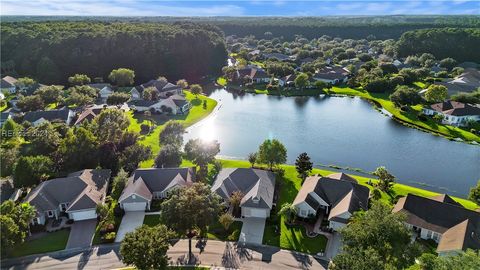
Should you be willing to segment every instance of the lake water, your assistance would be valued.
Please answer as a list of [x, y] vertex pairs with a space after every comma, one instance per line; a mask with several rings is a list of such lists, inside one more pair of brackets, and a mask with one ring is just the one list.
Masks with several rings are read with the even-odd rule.
[[367, 102], [358, 98], [338, 97], [298, 98], [248, 94], [241, 96], [235, 95], [224, 90], [216, 90], [209, 96], [219, 102], [218, 110], [212, 116], [190, 128], [185, 136], [185, 141], [192, 138], [216, 139], [220, 142], [221, 156], [244, 159], [251, 152], [255, 152], [262, 141], [268, 138], [277, 138], [286, 146], [288, 153], [288, 163], [293, 163], [300, 152], [307, 152], [315, 164], [335, 165], [372, 171], [379, 166], [386, 166], [389, 171], [397, 177], [400, 182], [437, 191], [465, 197], [470, 187], [475, 185], [480, 176], [480, 147], [452, 141], [414, 129], [405, 127], [377, 111]]

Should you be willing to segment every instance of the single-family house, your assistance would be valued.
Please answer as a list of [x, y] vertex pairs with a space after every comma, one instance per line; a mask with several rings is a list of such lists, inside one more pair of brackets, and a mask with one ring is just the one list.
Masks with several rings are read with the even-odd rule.
[[322, 81], [329, 84], [334, 85], [338, 84], [345, 83], [348, 81], [349, 72], [346, 68], [337, 66], [325, 66], [325, 67], [319, 70], [314, 74], [313, 79], [317, 81]]
[[92, 105], [87, 107], [83, 109], [76, 119], [74, 125], [74, 126], [78, 126], [79, 125], [85, 121], [92, 121], [102, 110], [107, 109], [120, 109], [126, 112], [129, 111], [129, 106], [125, 103], [121, 105], [106, 105], [108, 104]]
[[3, 126], [3, 125], [7, 120], [12, 118], [12, 114], [11, 111], [4, 111], [0, 113], [0, 127]]
[[284, 87], [290, 87], [295, 85], [296, 74], [291, 74], [284, 77], [278, 79], [279, 86]]
[[10, 76], [6, 76], [1, 79], [0, 86], [2, 92], [7, 92], [12, 93], [10, 94], [16, 93], [16, 88], [17, 90], [15, 83], [16, 85], [17, 79], [15, 78]]
[[138, 112], [151, 111], [161, 113], [165, 113], [167, 112], [173, 114], [184, 114], [190, 110], [191, 106], [190, 102], [185, 99], [185, 97], [177, 94], [175, 94], [166, 98], [155, 100], [150, 100], [136, 99], [132, 100], [127, 103], [130, 108]]
[[156, 80], [151, 80], [141, 85], [133, 87], [130, 92], [132, 97], [132, 99], [143, 99], [143, 91], [147, 88], [151, 87], [156, 90], [159, 98], [167, 98], [168, 96], [176, 94], [181, 95], [183, 94], [183, 91], [181, 87], [164, 80], [158, 79]]
[[234, 192], [240, 192], [243, 196], [240, 204], [242, 217], [249, 217], [266, 218], [270, 216], [270, 212], [274, 204], [275, 182], [275, 176], [272, 172], [264, 170], [249, 168], [227, 168], [221, 170], [217, 176], [211, 189], [213, 193], [215, 192], [227, 203]]
[[449, 100], [442, 102], [433, 104], [427, 107], [423, 107], [423, 113], [427, 115], [432, 115], [439, 114], [443, 116], [443, 122], [450, 125], [459, 126], [464, 126], [470, 121], [480, 121], [480, 107], [456, 101]]
[[99, 90], [99, 97], [104, 100], [106, 100], [110, 95], [114, 93], [112, 86], [108, 83], [95, 83], [91, 84], [88, 84], [88, 86], [92, 87]]
[[307, 177], [293, 202], [293, 206], [297, 209], [297, 214], [299, 217], [306, 218], [316, 217], [320, 221], [326, 219], [329, 223], [329, 228], [336, 230], [344, 227], [348, 223], [354, 212], [362, 210], [367, 210], [369, 197], [369, 189], [357, 183], [355, 179], [348, 175], [343, 173], [337, 173], [323, 177], [319, 175]]
[[480, 249], [480, 213], [465, 208], [446, 194], [436, 196], [431, 198], [427, 198], [411, 194], [399, 199], [392, 212], [399, 213], [403, 213], [407, 217], [405, 223], [407, 227], [413, 230], [417, 237], [424, 239], [432, 239], [438, 243], [437, 252], [440, 256], [461, 251], [469, 248], [476, 249]]
[[273, 53], [264, 53], [263, 56], [266, 59], [275, 59], [279, 61], [285, 61], [290, 60], [290, 56], [281, 53], [277, 53], [275, 52]]
[[37, 126], [47, 121], [52, 122], [62, 122], [70, 126], [71, 120], [75, 117], [75, 113], [71, 110], [65, 107], [61, 109], [41, 111], [34, 111], [25, 113], [23, 120], [32, 123], [33, 126]]
[[466, 68], [462, 74], [452, 79], [446, 81], [440, 82], [435, 82], [435, 84], [443, 85], [443, 86], [447, 87], [449, 95], [455, 94], [459, 92], [470, 92], [474, 91], [480, 87], [480, 71], [475, 68]]
[[39, 224], [44, 225], [49, 217], [57, 219], [63, 214], [67, 214], [70, 219], [77, 221], [81, 220], [94, 219], [97, 217], [96, 210], [97, 205], [103, 203], [105, 199], [111, 172], [110, 170], [100, 169], [88, 169], [72, 173], [63, 178], [58, 178], [42, 182], [28, 194], [24, 200], [34, 206], [36, 210], [36, 215], [32, 222], [34, 224]]
[[195, 181], [195, 168], [149, 168], [147, 169], [137, 169], [129, 179], [118, 201], [121, 208], [127, 211], [142, 211], [149, 210], [151, 205], [152, 200], [165, 198], [169, 192], [177, 188], [188, 186], [192, 185]]
[[269, 83], [271, 78], [270, 77], [265, 71], [264, 69], [257, 67], [252, 66], [248, 66], [242, 69], [238, 69], [236, 75], [236, 79], [243, 81], [247, 77], [249, 81], [250, 79], [250, 82], [259, 84], [264, 83]]

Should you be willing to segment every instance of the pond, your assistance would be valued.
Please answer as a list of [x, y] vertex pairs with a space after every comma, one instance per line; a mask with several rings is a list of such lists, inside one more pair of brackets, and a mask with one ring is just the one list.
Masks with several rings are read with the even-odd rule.
[[215, 139], [219, 141], [221, 150], [220, 155], [228, 158], [245, 159], [249, 152], [255, 152], [262, 141], [268, 138], [276, 138], [286, 146], [288, 153], [288, 163], [293, 164], [299, 153], [307, 152], [315, 165], [336, 165], [344, 167], [357, 168], [370, 172], [379, 166], [384, 166], [397, 177], [399, 182], [431, 190], [465, 197], [470, 187], [475, 185], [480, 176], [480, 147], [452, 141], [414, 129], [405, 127], [377, 111], [367, 102], [359, 98], [343, 97], [278, 97], [252, 94], [236, 95], [222, 89], [211, 92], [210, 97], [219, 102], [218, 110], [207, 119], [191, 127], [185, 137], [185, 141], [192, 138]]

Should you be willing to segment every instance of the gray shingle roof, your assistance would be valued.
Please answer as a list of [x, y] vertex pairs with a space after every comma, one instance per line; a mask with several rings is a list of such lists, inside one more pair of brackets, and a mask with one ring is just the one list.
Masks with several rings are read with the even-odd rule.
[[137, 169], [130, 178], [119, 200], [121, 201], [127, 198], [132, 194], [136, 194], [150, 200], [154, 192], [161, 192], [167, 190], [171, 187], [176, 186], [187, 186], [192, 184], [195, 180], [195, 172], [194, 168], [150, 168], [148, 169]]
[[111, 171], [102, 169], [94, 170], [88, 169], [69, 174], [67, 177], [54, 179], [43, 182], [28, 194], [24, 201], [34, 205], [39, 213], [51, 210], [57, 209], [60, 203], [69, 203], [69, 207], [66, 211], [75, 211], [85, 209], [95, 208], [97, 204], [103, 201], [105, 197]]
[[[242, 192], [244, 195], [241, 202], [241, 206], [255, 207], [260, 208], [272, 208], [275, 185], [275, 176], [272, 172], [263, 170], [247, 168], [227, 168], [221, 170], [217, 177], [211, 189], [223, 198], [227, 200], [233, 192], [238, 191]], [[258, 203], [254, 201], [258, 198]]]
[[24, 120], [30, 122], [34, 122], [42, 118], [51, 122], [55, 120], [60, 120], [66, 122], [68, 119], [70, 112], [71, 111], [67, 108], [64, 108], [56, 110], [40, 111], [27, 112], [24, 117]]

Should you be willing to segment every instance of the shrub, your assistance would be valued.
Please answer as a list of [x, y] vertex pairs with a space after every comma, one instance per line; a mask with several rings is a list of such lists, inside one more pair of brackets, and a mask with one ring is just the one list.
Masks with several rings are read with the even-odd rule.
[[105, 234], [103, 238], [105, 241], [106, 242], [112, 242], [114, 241], [116, 237], [116, 233], [114, 232], [110, 232], [106, 234]]
[[151, 130], [150, 129], [149, 125], [145, 124], [141, 124], [140, 129], [141, 127], [141, 132], [143, 133], [147, 133]]

